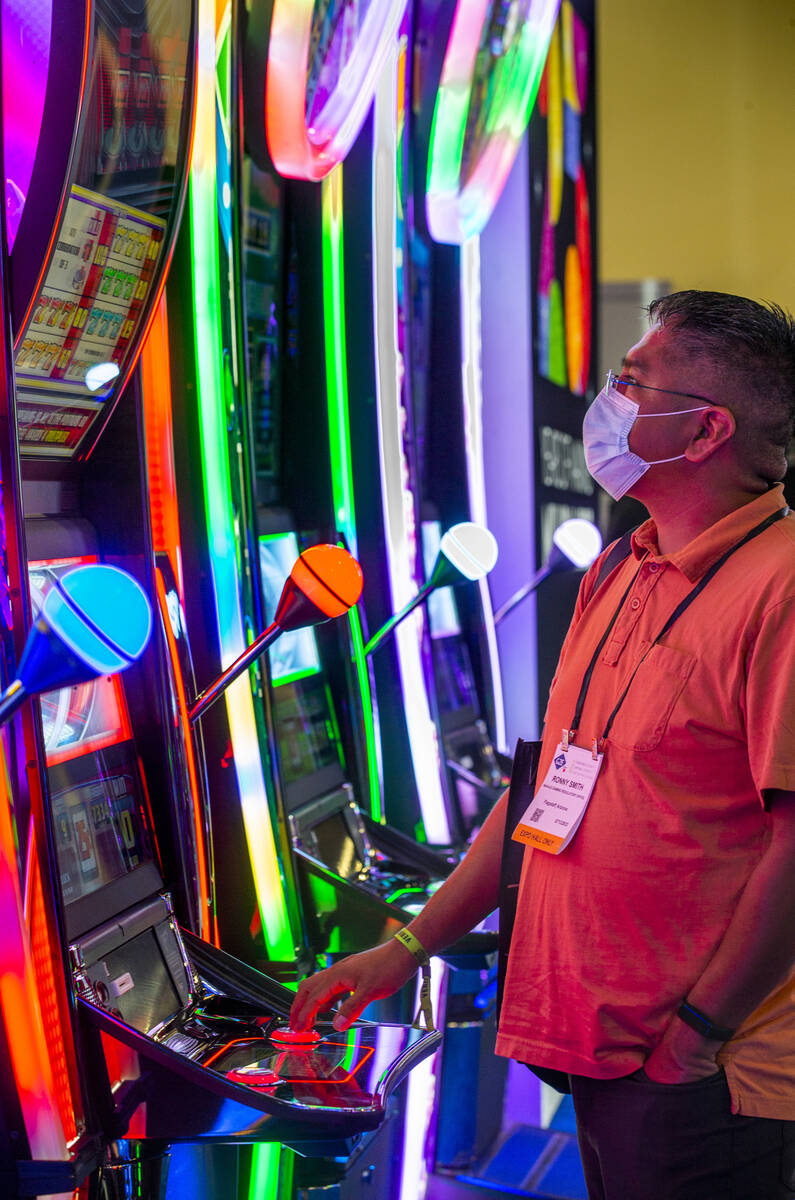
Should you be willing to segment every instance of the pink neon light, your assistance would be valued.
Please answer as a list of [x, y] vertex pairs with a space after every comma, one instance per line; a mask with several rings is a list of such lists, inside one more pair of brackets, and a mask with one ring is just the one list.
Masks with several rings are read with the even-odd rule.
[[[317, 181], [325, 177], [344, 158], [356, 138], [371, 103], [377, 80], [406, 8], [406, 0], [374, 0], [358, 6], [347, 0], [336, 5], [341, 11], [324, 66], [319, 68], [309, 55], [315, 0], [275, 0], [271, 25], [265, 93], [265, 129], [270, 153], [277, 170], [285, 176]], [[307, 89], [308, 79], [319, 69], [316, 91], [310, 96]], [[365, 13], [357, 30], [349, 27], [360, 12]]]
[[444, 62], [441, 83], [443, 87], [461, 88], [464, 95], [468, 93], [475, 64], [482, 27], [487, 16], [491, 0], [472, 0], [472, 2], [459, 3], [454, 17]]
[[51, 46], [52, 0], [3, 0], [2, 9], [2, 129], [8, 250], [13, 247], [29, 188], [41, 127]]

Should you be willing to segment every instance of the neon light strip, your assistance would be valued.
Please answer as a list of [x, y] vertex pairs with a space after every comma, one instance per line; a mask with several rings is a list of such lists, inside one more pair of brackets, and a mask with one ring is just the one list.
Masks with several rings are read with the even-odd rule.
[[32, 1157], [38, 1159], [63, 1160], [69, 1157], [62, 1123], [58, 1111], [51, 1060], [52, 1051], [48, 1046], [20, 888], [15, 840], [11, 814], [12, 801], [3, 744], [0, 737], [0, 927], [4, 931], [0, 948], [0, 1003], [7, 1035], [8, 1049]]
[[252, 1161], [248, 1195], [249, 1200], [279, 1200], [279, 1169], [282, 1147], [275, 1143], [258, 1143], [252, 1147]]
[[154, 550], [167, 554], [183, 605], [185, 599], [174, 459], [170, 363], [166, 301], [162, 297], [141, 354], [141, 368], [150, 513]]
[[429, 231], [437, 241], [459, 244], [482, 231], [489, 219], [512, 166], [533, 107], [556, 18], [560, 0], [531, 0], [528, 15], [508, 52], [492, 61], [491, 101], [485, 122], [485, 139], [473, 169], [463, 178], [463, 153], [474, 82], [474, 75], [484, 23], [490, 18], [492, 6], [487, 0], [459, 0], [451, 29], [432, 125], [426, 191], [426, 208]]
[[188, 713], [188, 706], [176, 643], [170, 621], [165, 583], [162, 573], [159, 569], [155, 571], [156, 590], [171, 663], [179, 717], [188, 770], [193, 812], [197, 861], [199, 915], [200, 927], [197, 932], [206, 941], [214, 940], [210, 926], [212, 916], [209, 896], [207, 858], [204, 836], [203, 815], [193, 747], [193, 738]]
[[[425, 1195], [427, 1184], [427, 1173], [425, 1157], [426, 1134], [432, 1119], [436, 1090], [436, 1080], [440, 1051], [425, 1059], [410, 1071], [406, 1085], [405, 1119], [399, 1200], [421, 1200]], [[446, 980], [447, 969], [442, 960], [434, 957], [431, 961], [431, 999], [434, 1016], [437, 1022], [442, 1011], [442, 1003]], [[415, 1004], [419, 1011], [421, 980], [418, 977]]]
[[[339, 76], [320, 111], [311, 117], [311, 125], [307, 124], [307, 81], [313, 64], [309, 62], [314, 0], [275, 0], [270, 30], [265, 99], [265, 121], [268, 146], [276, 168], [283, 175], [310, 180], [322, 180], [343, 160], [359, 132], [369, 109], [376, 82], [405, 10], [407, 0], [371, 0], [369, 5], [345, 5], [339, 20], [345, 22], [363, 12], [362, 26], [354, 33], [352, 43], [341, 47]], [[345, 29], [339, 29], [334, 36], [346, 41]]]
[[[226, 411], [219, 332], [215, 317], [220, 303], [218, 274], [218, 230], [215, 173], [215, 6], [212, 0], [199, 0], [199, 37], [196, 132], [189, 192], [190, 227], [193, 253], [192, 276], [198, 399], [209, 556], [222, 668], [229, 666], [247, 646], [239, 601], [240, 589], [227, 455]], [[259, 752], [253, 700], [246, 674], [230, 686], [225, 695], [235, 769], [258, 906], [269, 957], [286, 962], [294, 957], [294, 948], [282, 890], [280, 870], [269, 812], [267, 791]]]
[[[322, 184], [323, 260], [323, 299], [328, 417], [333, 500], [337, 529], [344, 534], [349, 551], [357, 558], [357, 539], [348, 410], [343, 263], [342, 186], [342, 167], [338, 166]], [[370, 682], [370, 665], [364, 654], [364, 643], [358, 607], [349, 609], [349, 625], [353, 656], [359, 687], [364, 732], [371, 814], [373, 820], [383, 823], [382, 770], [376, 708]]]
[[[407, 475], [402, 441], [401, 358], [398, 348], [398, 308], [396, 279], [397, 133], [396, 129], [398, 52], [396, 42], [378, 85], [375, 98], [373, 137], [374, 148], [372, 181], [374, 334], [376, 366], [376, 402], [384, 527], [392, 611], [399, 612], [418, 593], [413, 567], [416, 556], [416, 536], [413, 517], [413, 499], [403, 482]], [[422, 817], [429, 843], [450, 844], [451, 834], [441, 781], [441, 759], [437, 729], [431, 713], [422, 660], [423, 613], [418, 609], [395, 629], [399, 673], [413, 766]]]
[[[481, 299], [480, 244], [477, 236], [466, 240], [461, 249], [462, 388], [470, 519], [488, 528], [483, 443], [483, 404], [481, 354]], [[492, 604], [487, 576], [479, 581], [482, 616], [491, 676], [495, 724], [494, 735], [498, 747], [505, 751], [507, 738], [501, 671]]]

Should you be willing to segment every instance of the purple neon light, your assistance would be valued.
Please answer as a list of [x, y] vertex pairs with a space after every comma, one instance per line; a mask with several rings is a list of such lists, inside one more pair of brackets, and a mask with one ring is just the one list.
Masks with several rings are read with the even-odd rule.
[[4, 196], [9, 252], [13, 247], [27, 196], [40, 135], [51, 48], [52, 0], [2, 0], [2, 82], [3, 158], [5, 174]]

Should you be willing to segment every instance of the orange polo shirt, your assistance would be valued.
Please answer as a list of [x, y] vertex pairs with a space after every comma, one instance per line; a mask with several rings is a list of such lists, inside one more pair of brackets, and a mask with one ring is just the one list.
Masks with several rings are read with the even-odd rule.
[[[606, 740], [603, 765], [583, 821], [569, 846], [558, 857], [526, 847], [496, 1052], [536, 1065], [598, 1078], [614, 1078], [639, 1069], [716, 950], [747, 881], [766, 846], [770, 822], [762, 801], [765, 789], [795, 790], [795, 516], [787, 516], [733, 554], [641, 665]], [[659, 555], [654, 522], [648, 520], [632, 537], [632, 552], [591, 598], [601, 559], [586, 573], [550, 693], [539, 773], [544, 778], [563, 728], [570, 726], [585, 670], [626, 588], [632, 586], [594, 670], [576, 740], [583, 747], [600, 735], [632, 671], [678, 605], [708, 569], [728, 549], [785, 502], [780, 484], [715, 524], [675, 555]], [[795, 972], [745, 1022], [721, 1052], [735, 1112], [795, 1120]]]

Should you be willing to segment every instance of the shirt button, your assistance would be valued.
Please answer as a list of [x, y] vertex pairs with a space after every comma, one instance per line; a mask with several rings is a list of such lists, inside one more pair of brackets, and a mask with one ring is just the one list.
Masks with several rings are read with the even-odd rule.
[[639, 598], [635, 597], [631, 601], [630, 607], [634, 610], [640, 609], [641, 602]]
[[653, 562], [648, 564], [648, 568], [649, 572], [654, 573], [659, 570], [659, 564]]

